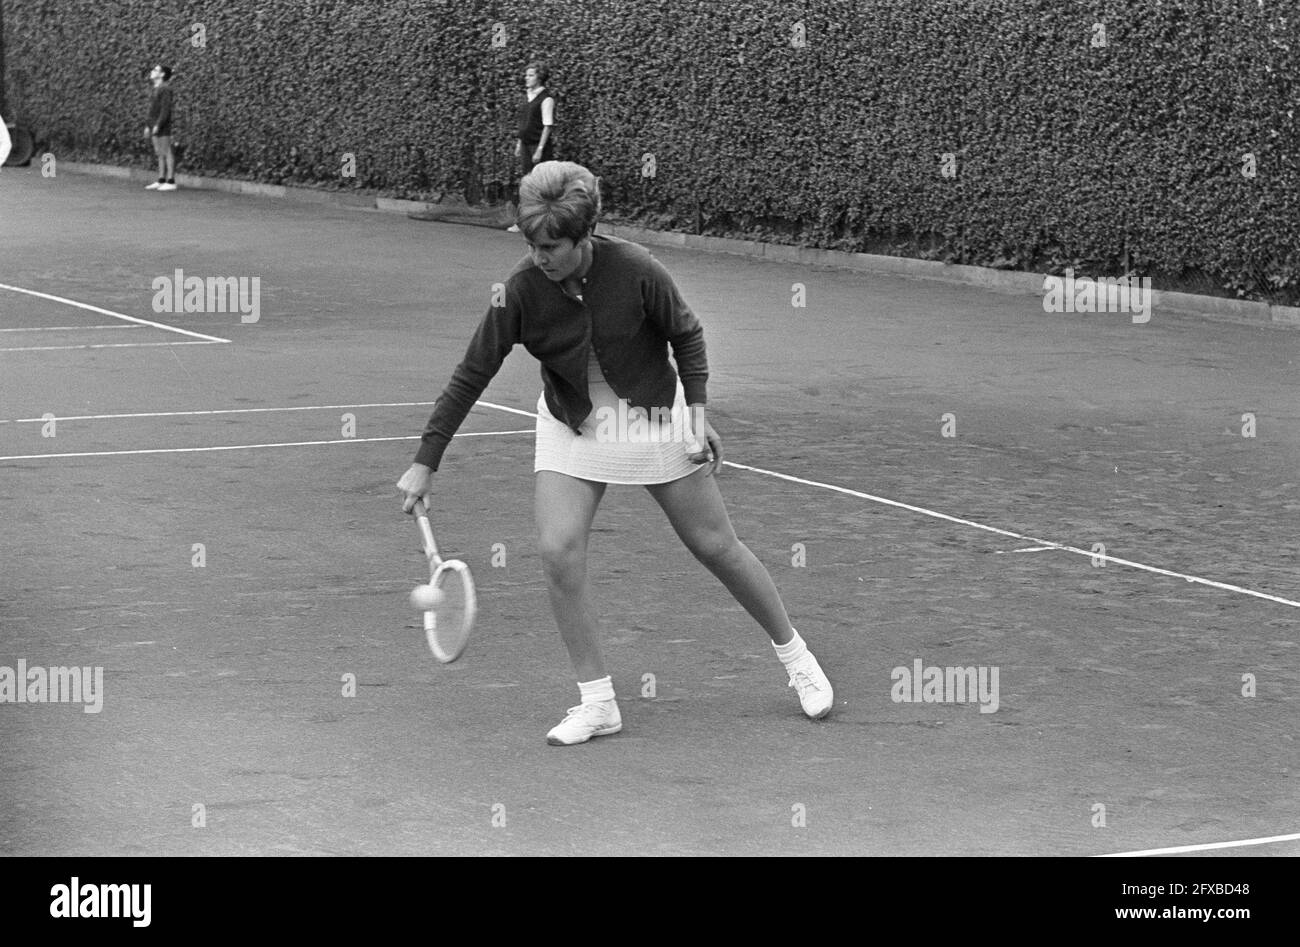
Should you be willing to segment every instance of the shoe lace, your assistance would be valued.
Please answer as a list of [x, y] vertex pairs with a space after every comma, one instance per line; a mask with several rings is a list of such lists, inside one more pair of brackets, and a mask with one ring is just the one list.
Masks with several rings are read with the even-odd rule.
[[790, 677], [789, 686], [796, 688], [797, 691], [801, 693], [809, 689], [820, 689], [817, 683], [810, 673], [804, 670], [790, 670]]

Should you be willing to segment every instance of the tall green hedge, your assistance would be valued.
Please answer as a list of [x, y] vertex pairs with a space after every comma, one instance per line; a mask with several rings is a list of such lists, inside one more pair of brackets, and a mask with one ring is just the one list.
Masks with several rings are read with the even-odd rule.
[[[474, 200], [501, 195], [513, 177], [512, 135], [524, 64], [539, 56], [551, 64], [560, 99], [559, 156], [582, 161], [602, 176], [612, 211], [662, 226], [834, 248], [903, 254], [1014, 269], [1138, 274], [1204, 283], [1204, 289], [1294, 304], [1300, 299], [1300, 147], [1296, 77], [1300, 75], [1300, 10], [1277, 0], [796, 0], [226, 0], [206, 4], [174, 0], [4, 0], [8, 106], [58, 155], [123, 163], [148, 162], [143, 130], [149, 66], [161, 60], [174, 68], [188, 168], [270, 182], [370, 188], [423, 199], [453, 191]], [[355, 156], [356, 177], [342, 176], [348, 154]]]

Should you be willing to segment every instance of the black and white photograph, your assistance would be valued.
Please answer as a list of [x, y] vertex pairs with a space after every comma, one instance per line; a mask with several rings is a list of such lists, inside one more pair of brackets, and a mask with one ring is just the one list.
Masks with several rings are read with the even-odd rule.
[[1125, 857], [1135, 873], [1076, 899], [1115, 928], [1172, 918], [1240, 936], [1256, 905], [1243, 866], [1300, 853], [1300, 4], [1264, 0], [0, 0], [0, 856], [80, 863], [25, 911], [146, 928], [160, 893], [92, 868], [98, 859], [225, 864], [376, 858], [1014, 858], [1028, 874], [1081, 859]]

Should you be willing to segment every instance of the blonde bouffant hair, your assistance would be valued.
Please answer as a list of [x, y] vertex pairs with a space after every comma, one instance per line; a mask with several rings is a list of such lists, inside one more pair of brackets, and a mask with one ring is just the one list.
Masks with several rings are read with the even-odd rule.
[[573, 162], [547, 161], [537, 165], [521, 180], [519, 206], [515, 222], [530, 242], [542, 235], [555, 239], [567, 238], [576, 243], [592, 233], [601, 209], [601, 199], [598, 179], [586, 168]]

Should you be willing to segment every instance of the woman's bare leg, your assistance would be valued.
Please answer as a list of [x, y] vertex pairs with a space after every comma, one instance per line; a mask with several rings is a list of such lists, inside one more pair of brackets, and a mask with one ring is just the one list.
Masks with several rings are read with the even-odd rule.
[[664, 510], [674, 529], [690, 551], [719, 579], [735, 598], [764, 629], [776, 645], [784, 645], [792, 639], [792, 630], [788, 616], [775, 584], [764, 566], [735, 534], [715, 478], [702, 469], [673, 482], [648, 486], [649, 492]]
[[580, 682], [594, 681], [607, 676], [598, 640], [598, 632], [591, 604], [587, 565], [587, 551], [591, 524], [607, 485], [544, 470], [536, 473], [535, 505], [540, 551], [551, 604], [560, 633]]

